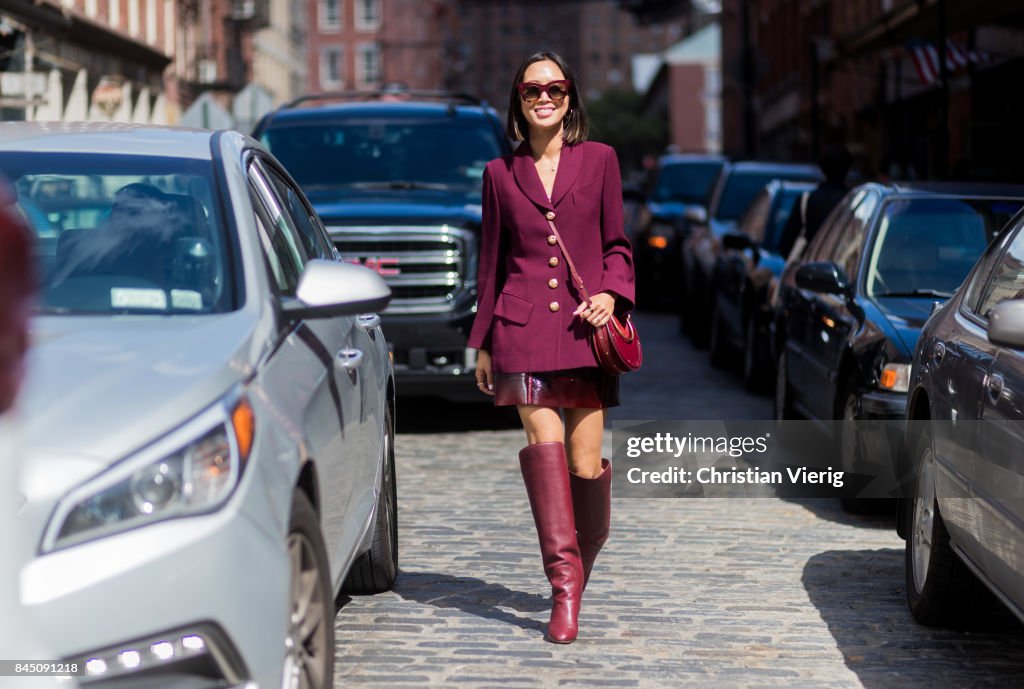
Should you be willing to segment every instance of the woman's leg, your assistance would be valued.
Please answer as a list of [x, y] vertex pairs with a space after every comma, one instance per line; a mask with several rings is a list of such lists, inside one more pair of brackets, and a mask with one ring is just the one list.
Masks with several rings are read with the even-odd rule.
[[610, 527], [610, 508], [612, 468], [609, 461], [601, 458], [601, 444], [605, 414], [603, 409], [566, 409], [566, 428], [571, 489], [577, 537], [584, 573], [584, 588], [587, 583], [595, 560], [607, 539]]
[[527, 435], [527, 441], [530, 445], [545, 442], [556, 442], [565, 443], [565, 433], [558, 410], [554, 408], [531, 405], [518, 405], [517, 409]]
[[557, 643], [568, 643], [574, 641], [578, 632], [578, 617], [584, 581], [584, 573], [577, 540], [571, 489], [564, 444], [564, 433], [557, 409], [521, 404], [519, 411], [530, 444], [519, 452], [520, 465], [538, 536], [545, 573], [551, 584], [553, 604], [546, 638]]
[[566, 447], [570, 470], [578, 476], [585, 478], [594, 478], [602, 474], [601, 450], [603, 433], [605, 422], [605, 410], [592, 408], [566, 408], [565, 412], [566, 422]]

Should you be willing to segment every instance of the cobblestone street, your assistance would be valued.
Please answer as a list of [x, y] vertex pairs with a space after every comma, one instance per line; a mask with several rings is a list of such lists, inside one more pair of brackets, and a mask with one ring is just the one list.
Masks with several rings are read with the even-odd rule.
[[[912, 622], [903, 597], [903, 546], [889, 517], [848, 517], [834, 501], [755, 499], [614, 499], [611, 537], [598, 560], [584, 600], [578, 642], [564, 647], [542, 641], [550, 590], [542, 570], [536, 537], [516, 457], [524, 442], [522, 430], [508, 422], [500, 430], [469, 430], [496, 416], [494, 410], [399, 400], [397, 450], [400, 527], [400, 573], [394, 592], [348, 600], [337, 614], [336, 686], [517, 688], [522, 687], [1018, 687], [1024, 674], [1024, 632], [1009, 614], [999, 609], [980, 631], [929, 630]], [[622, 406], [611, 415], [616, 419], [768, 418], [771, 399], [746, 394], [737, 376], [709, 368], [706, 357], [677, 334], [674, 316], [642, 314], [637, 323], [644, 336], [646, 368], [623, 379]]]

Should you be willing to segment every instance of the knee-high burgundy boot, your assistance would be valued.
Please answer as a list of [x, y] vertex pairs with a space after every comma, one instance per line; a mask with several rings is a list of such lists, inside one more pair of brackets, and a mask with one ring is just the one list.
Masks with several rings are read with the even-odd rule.
[[583, 584], [583, 570], [576, 536], [572, 498], [564, 445], [560, 442], [545, 442], [528, 446], [519, 452], [521, 469], [538, 534], [544, 569], [552, 587], [553, 605], [545, 639], [557, 643], [569, 643], [576, 640]]
[[584, 478], [570, 472], [570, 481], [577, 537], [584, 574], [583, 587], [586, 588], [595, 559], [607, 539], [610, 527], [610, 508], [612, 468], [609, 459], [601, 458], [603, 473], [593, 478]]

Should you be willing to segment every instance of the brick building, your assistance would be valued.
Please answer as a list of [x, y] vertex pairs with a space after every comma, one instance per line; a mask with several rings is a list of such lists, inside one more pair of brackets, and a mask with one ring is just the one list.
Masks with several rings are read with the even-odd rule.
[[0, 115], [4, 119], [54, 120], [109, 120], [143, 122], [164, 122], [172, 116], [178, 97], [174, 84], [164, 78], [178, 39], [175, 1], [171, 0], [11, 0], [0, 5]]
[[536, 0], [510, 0], [506, 2], [479, 2], [460, 0], [458, 6], [460, 53], [465, 56], [464, 89], [475, 92], [500, 109], [505, 109], [513, 76], [521, 61], [530, 54], [542, 50], [551, 50], [560, 54], [576, 71], [586, 99], [592, 100], [610, 88], [633, 89], [631, 59], [636, 53], [658, 53], [684, 36], [685, 19], [677, 17], [663, 23], [642, 26], [613, 0], [567, 3], [543, 3]]
[[979, 3], [968, 0], [864, 0], [860, 2], [779, 0], [724, 0], [723, 5], [723, 98], [725, 151], [729, 154], [787, 159], [809, 159], [827, 142], [844, 142], [860, 159], [863, 173], [912, 178], [942, 178], [967, 175], [981, 179], [1017, 180], [1014, 162], [1024, 153], [1024, 141], [1008, 98], [1024, 75], [1024, 7], [1008, 0]]

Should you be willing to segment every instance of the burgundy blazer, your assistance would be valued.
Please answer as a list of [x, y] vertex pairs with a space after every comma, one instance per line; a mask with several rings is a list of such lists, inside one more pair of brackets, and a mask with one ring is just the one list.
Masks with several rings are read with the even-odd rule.
[[495, 372], [537, 372], [598, 365], [587, 338], [593, 327], [572, 313], [583, 300], [572, 281], [567, 265], [543, 214], [553, 209], [556, 226], [590, 295], [608, 291], [616, 296], [616, 312], [632, 310], [634, 299], [634, 275], [631, 247], [624, 233], [620, 168], [613, 148], [589, 141], [562, 148], [551, 200], [547, 198], [526, 141], [512, 154], [490, 161], [483, 172], [483, 229], [478, 271], [477, 312], [467, 346], [490, 351]]

